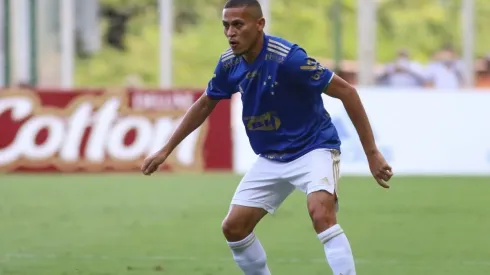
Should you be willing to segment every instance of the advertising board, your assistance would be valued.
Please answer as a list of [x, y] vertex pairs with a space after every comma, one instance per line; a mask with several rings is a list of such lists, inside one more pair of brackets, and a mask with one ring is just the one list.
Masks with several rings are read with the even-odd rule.
[[[189, 107], [204, 92], [200, 90], [176, 90], [163, 92], [156, 90], [84, 90], [70, 91], [48, 90], [37, 91], [29, 90], [5, 90], [0, 93], [0, 172], [23, 171], [61, 171], [65, 172], [92, 171], [131, 171], [138, 170], [144, 158], [159, 149], [168, 139]], [[203, 126], [190, 135], [174, 152], [163, 169], [175, 171], [184, 170], [231, 170], [232, 160], [230, 124], [230, 101], [223, 101], [218, 105], [213, 113]]]

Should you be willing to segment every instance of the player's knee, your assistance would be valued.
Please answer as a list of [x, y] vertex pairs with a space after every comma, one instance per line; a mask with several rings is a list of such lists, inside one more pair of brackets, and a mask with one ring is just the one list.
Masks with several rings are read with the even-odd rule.
[[251, 229], [250, 227], [244, 220], [237, 218], [232, 218], [228, 217], [223, 220], [222, 225], [222, 231], [225, 237], [228, 241], [239, 241], [245, 238], [250, 234], [251, 234], [253, 230], [253, 226]]
[[320, 233], [329, 228], [337, 223], [336, 219], [335, 202], [335, 196], [325, 191], [320, 191], [312, 193], [308, 196], [308, 209], [314, 228], [317, 233]]
[[222, 230], [227, 240], [233, 242], [242, 240], [252, 233], [257, 223], [265, 216], [267, 212], [263, 209], [240, 206], [234, 206], [230, 212], [227, 216], [222, 223]]

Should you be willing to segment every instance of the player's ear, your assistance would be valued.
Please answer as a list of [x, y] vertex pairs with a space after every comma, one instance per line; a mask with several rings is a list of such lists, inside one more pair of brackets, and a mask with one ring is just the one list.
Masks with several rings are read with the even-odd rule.
[[263, 17], [262, 16], [259, 20], [258, 18], [257, 25], [259, 31], [263, 31], [266, 21], [265, 23], [265, 18]]

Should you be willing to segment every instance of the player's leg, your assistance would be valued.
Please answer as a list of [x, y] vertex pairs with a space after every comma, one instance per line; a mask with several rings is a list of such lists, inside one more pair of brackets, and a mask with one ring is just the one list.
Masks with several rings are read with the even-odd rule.
[[325, 255], [330, 266], [335, 275], [355, 275], [356, 273], [355, 264], [350, 244], [341, 226], [337, 223], [335, 211], [335, 196], [326, 191], [317, 191], [308, 195], [308, 210], [312, 219], [314, 228], [318, 235], [318, 237], [324, 247]]
[[354, 260], [350, 244], [342, 228], [337, 222], [336, 214], [338, 205], [337, 191], [338, 186], [340, 154], [336, 151], [320, 150], [315, 150], [298, 159], [291, 169], [299, 171], [293, 178], [292, 183], [299, 189], [307, 194], [307, 207], [315, 230], [319, 239], [324, 247], [326, 257], [334, 275], [355, 275], [356, 273]]
[[253, 231], [258, 222], [268, 213], [263, 208], [258, 208], [238, 205], [232, 205], [230, 211], [222, 224], [222, 231], [232, 252], [233, 258], [245, 275], [271, 275], [267, 264], [267, 259], [265, 250]]
[[281, 182], [279, 179], [280, 170], [269, 160], [259, 158], [248, 173], [244, 177], [238, 187], [232, 200], [230, 210], [222, 224], [222, 229], [237, 265], [241, 268], [245, 275], [269, 275], [270, 273], [267, 263], [267, 259], [265, 251], [254, 232], [254, 228], [267, 213], [273, 213], [290, 193], [294, 190], [294, 186], [286, 182]]

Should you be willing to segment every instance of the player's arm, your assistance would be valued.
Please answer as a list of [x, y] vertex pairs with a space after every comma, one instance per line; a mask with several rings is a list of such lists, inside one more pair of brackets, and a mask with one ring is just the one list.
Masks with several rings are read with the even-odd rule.
[[184, 116], [182, 120], [164, 147], [160, 151], [166, 155], [170, 155], [173, 150], [188, 136], [195, 130], [200, 127], [212, 112], [219, 101], [219, 99], [213, 99], [206, 94], [203, 94], [189, 109]]
[[351, 120], [357, 131], [366, 155], [376, 154], [378, 151], [375, 141], [373, 132], [367, 115], [363, 105], [356, 89], [342, 78], [336, 75], [335, 74], [324, 92], [327, 95], [341, 100]]
[[185, 115], [183, 119], [167, 143], [162, 150], [164, 152], [168, 155], [189, 135], [200, 126], [204, 122], [214, 109], [218, 102], [223, 99], [230, 99], [233, 92], [228, 82], [227, 74], [223, 69], [221, 63], [218, 63], [212, 79], [208, 83], [205, 93], [194, 103]]
[[355, 127], [368, 160], [371, 172], [378, 183], [380, 185], [385, 188], [389, 188], [389, 185], [385, 182], [389, 181], [392, 176], [392, 169], [388, 164], [378, 149], [376, 145], [372, 129], [367, 114], [356, 89], [339, 76], [334, 75], [324, 92], [330, 96], [341, 100], [352, 122]]
[[210, 98], [207, 94], [203, 94], [188, 110], [172, 135], [165, 145], [158, 151], [144, 160], [141, 170], [145, 175], [150, 175], [155, 172], [158, 168], [181, 142], [202, 124], [211, 113], [219, 101], [219, 100]]
[[184, 116], [182, 120], [166, 144], [157, 152], [145, 160], [141, 168], [142, 172], [146, 175], [149, 175], [156, 171], [158, 168], [181, 142], [202, 124], [207, 119], [221, 99], [227, 99], [231, 98], [232, 92], [231, 86], [229, 85], [227, 76], [222, 68], [221, 63], [219, 63], [215, 70], [214, 76], [209, 82], [206, 91], [189, 109]]

